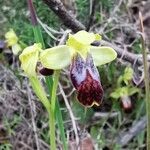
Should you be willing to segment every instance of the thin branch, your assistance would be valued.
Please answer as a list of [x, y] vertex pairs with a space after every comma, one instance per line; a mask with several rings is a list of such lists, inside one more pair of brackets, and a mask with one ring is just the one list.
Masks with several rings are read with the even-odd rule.
[[124, 146], [128, 144], [133, 138], [143, 131], [146, 127], [146, 117], [141, 118], [138, 122], [135, 122], [129, 130], [129, 131], [126, 132], [119, 135], [116, 139], [116, 143], [122, 146]]
[[55, 14], [59, 17], [66, 27], [70, 28], [71, 29], [75, 32], [80, 31], [78, 30], [83, 30], [85, 29], [84, 25], [81, 24], [81, 23], [68, 13], [63, 4], [60, 0], [43, 0], [49, 7], [52, 11], [54, 11]]
[[77, 127], [75, 120], [75, 118], [72, 111], [70, 106], [68, 102], [68, 100], [66, 96], [60, 83], [59, 84], [59, 88], [65, 102], [67, 108], [70, 115], [70, 116], [72, 123], [73, 129], [75, 134], [76, 140], [77, 145], [79, 145], [79, 138], [78, 134]]

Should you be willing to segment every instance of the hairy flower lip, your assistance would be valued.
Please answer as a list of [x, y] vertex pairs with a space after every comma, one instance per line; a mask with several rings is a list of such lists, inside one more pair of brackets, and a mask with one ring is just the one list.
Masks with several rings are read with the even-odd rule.
[[100, 78], [96, 67], [95, 66], [91, 55], [88, 53], [86, 60], [83, 59], [80, 55], [81, 54], [76, 54], [73, 59], [70, 68], [70, 74], [71, 80], [78, 93], [77, 96], [78, 101], [84, 106], [87, 107], [91, 107], [94, 105], [95, 105], [99, 106], [102, 100], [103, 94], [103, 90], [100, 82]]
[[101, 104], [103, 95], [103, 90], [101, 85], [100, 82], [97, 81], [93, 79], [87, 69], [86, 73], [87, 71], [87, 75], [85, 80], [83, 81], [82, 81], [81, 85], [77, 88], [77, 92], [78, 92], [77, 98], [80, 103], [86, 107], [93, 107], [91, 106], [95, 105], [99, 106]]

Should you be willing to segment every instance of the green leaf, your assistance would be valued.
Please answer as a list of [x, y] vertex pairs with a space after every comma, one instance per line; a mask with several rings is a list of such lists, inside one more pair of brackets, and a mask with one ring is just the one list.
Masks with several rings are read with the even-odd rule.
[[56, 99], [56, 105], [55, 114], [57, 122], [58, 127], [60, 132], [62, 143], [63, 141], [63, 146], [64, 150], [68, 150], [67, 144], [67, 140], [65, 134], [65, 129], [62, 116], [61, 109], [60, 108], [58, 99]]

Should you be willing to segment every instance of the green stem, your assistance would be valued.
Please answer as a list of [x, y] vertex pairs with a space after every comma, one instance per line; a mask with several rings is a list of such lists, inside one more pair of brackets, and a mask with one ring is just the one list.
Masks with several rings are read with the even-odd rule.
[[53, 79], [54, 77], [52, 89], [51, 102], [51, 108], [49, 114], [50, 118], [49, 119], [50, 133], [50, 138], [51, 148], [52, 150], [56, 150], [56, 143], [55, 138], [56, 140], [55, 135], [55, 110], [56, 96], [57, 89], [59, 77], [60, 71], [54, 71]]
[[[60, 133], [60, 137], [63, 143], [63, 150], [68, 150], [67, 144], [66, 140], [67, 141], [66, 139], [64, 126], [63, 121], [62, 115], [59, 104], [57, 97], [56, 99], [55, 114], [55, 116], [57, 123]], [[50, 97], [52, 94], [51, 95], [52, 91], [53, 81], [51, 75], [50, 77], [46, 77], [46, 81], [47, 87], [49, 89]]]
[[55, 115], [57, 120], [57, 124], [60, 132], [62, 143], [63, 141], [63, 150], [68, 150], [66, 136], [65, 137], [65, 132], [63, 120], [60, 108], [59, 103], [57, 98], [56, 101], [56, 105], [55, 112], [56, 114]]
[[49, 126], [50, 130], [49, 128], [50, 136], [50, 150], [56, 150], [56, 143], [55, 138], [56, 140], [55, 131], [55, 116], [52, 110], [50, 108], [49, 115]]
[[140, 13], [139, 12], [140, 23], [142, 35], [141, 37], [142, 51], [143, 58], [144, 72], [144, 80], [145, 84], [146, 100], [146, 107], [147, 123], [147, 150], [150, 150], [150, 86], [149, 75], [148, 68], [147, 55], [145, 43], [144, 31], [143, 22], [142, 14]]
[[56, 70], [55, 72], [54, 70], [54, 75], [53, 76], [54, 78], [52, 90], [51, 101], [51, 108], [54, 113], [55, 111], [55, 107], [56, 99], [56, 95], [58, 83], [60, 72], [60, 70]]
[[[29, 80], [30, 78], [30, 82], [32, 86], [32, 87], [34, 90], [36, 94], [46, 109], [49, 115], [49, 126], [50, 130], [49, 128], [50, 134], [50, 146], [52, 150], [56, 150], [55, 134], [55, 113], [52, 108], [49, 101], [46, 96], [46, 94], [42, 86], [41, 85], [41, 84], [37, 77], [30, 77]], [[56, 75], [56, 78], [54, 75], [54, 81], [55, 85], [54, 83], [52, 91], [53, 102], [56, 98], [56, 93], [55, 91], [57, 90], [57, 86], [56, 86], [58, 83], [58, 75]]]

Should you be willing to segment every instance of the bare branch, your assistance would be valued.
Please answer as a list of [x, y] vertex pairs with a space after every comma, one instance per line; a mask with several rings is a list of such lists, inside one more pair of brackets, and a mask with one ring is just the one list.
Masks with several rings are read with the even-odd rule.
[[49, 7], [52, 11], [54, 11], [55, 14], [59, 17], [66, 27], [70, 28], [71, 29], [75, 32], [80, 31], [78, 30], [83, 30], [85, 29], [84, 25], [81, 24], [81, 23], [68, 13], [63, 4], [60, 0], [43, 0]]
[[127, 145], [129, 141], [133, 139], [133, 137], [134, 137], [143, 131], [146, 127], [146, 117], [141, 118], [138, 122], [135, 122], [131, 128], [130, 127], [129, 131], [119, 135], [116, 139], [116, 143], [122, 146], [123, 146]]
[[59, 88], [65, 102], [67, 108], [70, 115], [71, 121], [72, 121], [73, 129], [75, 134], [76, 142], [77, 146], [79, 143], [79, 138], [78, 134], [77, 127], [75, 120], [75, 118], [72, 111], [70, 106], [68, 102], [68, 100], [66, 96], [60, 83], [59, 84]]

